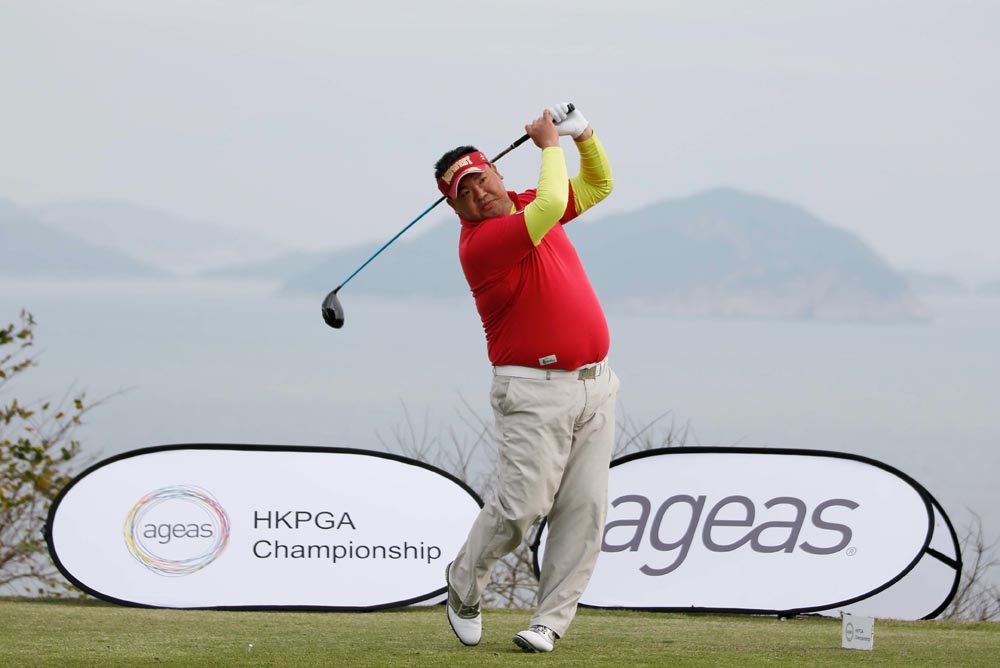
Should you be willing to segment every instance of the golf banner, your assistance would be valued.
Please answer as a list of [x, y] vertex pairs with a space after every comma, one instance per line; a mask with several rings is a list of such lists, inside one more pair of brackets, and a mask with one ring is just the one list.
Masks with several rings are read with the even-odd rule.
[[430, 465], [395, 455], [350, 449], [235, 445], [177, 445], [136, 450], [102, 461], [75, 478], [52, 504], [46, 529], [49, 551], [57, 567], [73, 584], [96, 597], [127, 605], [182, 608], [367, 610], [444, 600], [444, 567], [460, 547], [482, 504], [479, 498], [464, 482]]
[[[955, 594], [961, 573], [961, 559], [955, 531], [937, 501], [913, 479], [883, 463], [848, 454], [808, 450], [682, 447], [646, 451], [616, 459], [610, 467], [608, 514], [600, 559], [581, 602], [583, 606], [671, 611], [716, 611], [792, 615], [806, 612], [837, 616], [844, 612], [883, 618], [914, 619], [938, 616]], [[535, 545], [536, 565], [544, 558], [545, 528]]]

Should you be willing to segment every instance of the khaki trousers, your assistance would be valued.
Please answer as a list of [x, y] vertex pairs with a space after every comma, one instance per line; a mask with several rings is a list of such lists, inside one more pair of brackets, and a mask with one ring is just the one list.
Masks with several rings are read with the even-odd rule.
[[606, 516], [608, 475], [615, 434], [615, 398], [620, 382], [606, 364], [603, 373], [594, 379], [580, 380], [574, 377], [534, 379], [495, 375], [490, 395], [495, 417], [498, 449], [497, 484], [471, 528], [467, 539], [450, 568], [451, 585], [466, 606], [478, 603], [496, 562], [519, 546], [530, 526], [547, 515], [547, 538], [539, 582], [537, 608], [530, 623], [544, 625], [563, 637], [575, 614], [578, 601], [589, 582], [601, 547]]

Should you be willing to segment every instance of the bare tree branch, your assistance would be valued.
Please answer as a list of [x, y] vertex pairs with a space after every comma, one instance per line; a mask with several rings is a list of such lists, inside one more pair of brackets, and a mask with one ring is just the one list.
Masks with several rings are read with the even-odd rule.
[[970, 510], [972, 519], [966, 527], [963, 537], [960, 542], [960, 549], [963, 556], [963, 570], [957, 592], [949, 606], [940, 617], [944, 619], [991, 621], [1000, 619], [1000, 585], [993, 584], [990, 579], [991, 572], [1000, 565], [1000, 555], [998, 551], [1000, 539], [989, 541], [985, 535], [981, 518], [978, 514]]

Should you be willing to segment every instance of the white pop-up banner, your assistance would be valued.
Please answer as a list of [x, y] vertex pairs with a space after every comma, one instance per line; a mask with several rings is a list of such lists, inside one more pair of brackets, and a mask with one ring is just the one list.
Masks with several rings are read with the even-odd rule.
[[51, 506], [46, 535], [53, 561], [69, 580], [90, 594], [114, 602], [140, 606], [237, 609], [302, 608], [365, 610], [439, 600], [444, 592], [444, 566], [458, 550], [482, 503], [462, 481], [432, 466], [398, 456], [359, 450], [271, 446], [180, 445], [137, 450], [100, 462], [73, 480]]
[[[821, 451], [737, 448], [668, 448], [629, 455], [612, 462], [609, 480], [609, 505], [601, 556], [581, 603], [586, 606], [679, 611], [700, 610], [790, 615], [809, 612], [837, 615], [842, 611], [903, 619], [931, 618], [941, 612], [954, 595], [962, 568], [956, 533], [938, 503], [913, 479], [885, 464], [858, 456]], [[544, 558], [544, 528], [536, 545], [536, 561]]]

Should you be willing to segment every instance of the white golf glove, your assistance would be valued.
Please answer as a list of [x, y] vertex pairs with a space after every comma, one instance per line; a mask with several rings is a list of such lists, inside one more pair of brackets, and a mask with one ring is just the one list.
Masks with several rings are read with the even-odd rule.
[[581, 135], [587, 128], [589, 124], [579, 109], [575, 109], [570, 113], [568, 103], [563, 102], [550, 107], [548, 110], [553, 121], [557, 126], [559, 136], [570, 136], [575, 139]]

